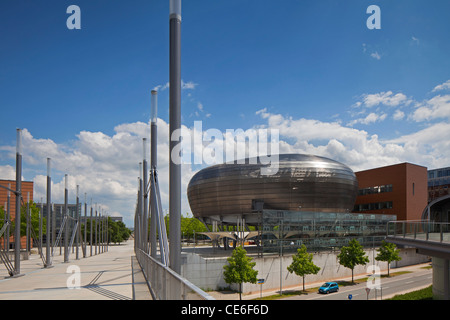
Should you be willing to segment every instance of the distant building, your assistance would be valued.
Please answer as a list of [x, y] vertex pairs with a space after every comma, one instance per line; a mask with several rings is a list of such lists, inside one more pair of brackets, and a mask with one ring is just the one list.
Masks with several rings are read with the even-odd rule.
[[358, 195], [356, 199], [353, 212], [396, 215], [398, 220], [418, 220], [422, 218], [422, 213], [428, 202], [427, 181], [427, 168], [422, 166], [408, 163], [403, 163], [357, 172], [355, 172], [358, 182]]
[[[5, 216], [7, 215], [8, 207], [8, 193], [9, 195], [9, 207], [10, 219], [11, 221], [15, 219], [15, 215], [16, 205], [15, 207], [16, 198], [15, 194], [3, 188], [0, 188], [0, 207], [4, 208]], [[29, 200], [33, 202], [33, 191], [34, 183], [31, 181], [22, 181], [21, 185], [22, 187], [22, 196], [25, 204], [29, 195]], [[13, 190], [17, 189], [16, 188], [16, 180], [0, 180], [0, 185], [7, 187]], [[26, 243], [26, 238], [24, 235], [21, 239], [21, 247], [25, 249]], [[10, 243], [11, 245], [14, 241], [13, 233], [14, 235], [14, 230], [10, 230]]]
[[450, 186], [450, 167], [443, 168], [435, 169], [428, 171], [428, 206], [424, 209], [422, 217], [424, 219], [439, 222], [443, 222], [447, 223], [450, 222], [450, 194], [449, 190]]
[[430, 202], [436, 199], [450, 194], [449, 192], [450, 184], [450, 167], [445, 167], [447, 168], [443, 168], [428, 170], [428, 201]]

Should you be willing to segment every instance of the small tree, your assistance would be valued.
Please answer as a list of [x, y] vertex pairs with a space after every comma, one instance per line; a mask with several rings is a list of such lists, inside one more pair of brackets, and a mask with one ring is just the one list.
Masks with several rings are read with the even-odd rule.
[[366, 256], [362, 246], [360, 244], [356, 239], [352, 239], [349, 243], [349, 246], [343, 246], [339, 255], [338, 256], [339, 263], [345, 267], [352, 269], [352, 284], [354, 281], [353, 277], [354, 275], [354, 269], [356, 265], [366, 265], [369, 261], [368, 257]]
[[302, 277], [303, 281], [303, 291], [305, 291], [305, 276], [309, 274], [316, 274], [320, 271], [320, 267], [316, 266], [313, 262], [313, 254], [307, 253], [307, 247], [303, 244], [301, 248], [297, 249], [297, 253], [293, 257], [293, 261], [287, 268], [288, 271]]
[[399, 250], [394, 243], [389, 243], [383, 240], [381, 246], [378, 250], [377, 248], [378, 254], [375, 258], [378, 261], [384, 261], [388, 263], [388, 278], [389, 276], [389, 266], [392, 261], [399, 261], [402, 259], [399, 255]]
[[251, 262], [252, 258], [246, 256], [247, 251], [240, 246], [234, 249], [231, 257], [227, 259], [228, 265], [224, 265], [224, 279], [226, 283], [230, 284], [235, 283], [239, 283], [239, 293], [240, 301], [242, 298], [242, 283], [248, 282], [249, 283], [256, 283], [258, 271], [253, 269], [256, 264], [255, 262]]

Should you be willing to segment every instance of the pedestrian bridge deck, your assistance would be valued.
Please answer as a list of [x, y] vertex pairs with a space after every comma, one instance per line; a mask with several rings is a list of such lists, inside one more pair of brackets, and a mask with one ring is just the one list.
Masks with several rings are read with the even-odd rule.
[[[135, 259], [134, 252], [134, 241], [129, 241], [120, 245], [110, 246], [108, 251], [100, 254], [90, 256], [89, 250], [86, 258], [75, 259], [75, 254], [71, 254], [67, 263], [63, 262], [63, 255], [55, 254], [51, 268], [43, 268], [43, 264], [38, 254], [30, 255], [29, 260], [22, 260], [20, 269], [21, 273], [19, 277], [9, 277], [7, 269], [0, 263], [0, 300], [134, 300], [150, 300], [151, 296], [141, 270]], [[76, 275], [72, 270], [79, 271]], [[79, 275], [79, 282], [77, 282], [77, 275]]]

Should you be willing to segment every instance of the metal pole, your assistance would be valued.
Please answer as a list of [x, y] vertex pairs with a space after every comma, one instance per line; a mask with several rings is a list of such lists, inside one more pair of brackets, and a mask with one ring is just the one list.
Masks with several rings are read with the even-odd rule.
[[102, 220], [103, 218], [102, 213], [103, 211], [100, 207], [99, 211], [98, 224], [98, 253], [101, 254], [102, 252]]
[[30, 241], [30, 206], [29, 202], [30, 200], [30, 196], [29, 192], [27, 192], [27, 196], [26, 213], [26, 251], [25, 253], [24, 260], [28, 260], [29, 259]]
[[[50, 246], [55, 245], [56, 239], [56, 211], [54, 207], [54, 205], [52, 202], [51, 206], [51, 210], [50, 214], [52, 222], [51, 231], [51, 238], [49, 234], [49, 239], [51, 239]], [[53, 248], [51, 254], [52, 256], [53, 254]]]
[[22, 129], [17, 129], [16, 154], [16, 196], [15, 219], [15, 265], [14, 274], [16, 275], [20, 274], [20, 251], [21, 245], [20, 240], [20, 232], [21, 220], [20, 213], [22, 190], [21, 186], [22, 170]]
[[[7, 216], [7, 221], [11, 221], [11, 197], [10, 193], [11, 193], [8, 189], [7, 194], [7, 211], [6, 218]], [[10, 248], [10, 225], [8, 225], [6, 231], [6, 244], [5, 248], [9, 259], [10, 258], [9, 254]], [[8, 187], [10, 189], [11, 189], [11, 185], [9, 182]]]
[[[153, 177], [156, 170], [157, 164], [157, 91], [152, 89], [151, 94], [151, 170], [152, 172], [151, 177]], [[154, 192], [151, 192], [150, 202], [151, 206], [150, 208], [151, 212], [150, 225], [150, 242], [151, 256], [156, 259], [157, 251], [157, 241], [156, 236], [157, 232], [156, 209], [155, 205], [157, 200]], [[153, 183], [153, 178], [152, 178], [151, 183]]]
[[64, 216], [66, 216], [66, 220], [64, 228], [65, 228], [64, 233], [64, 262], [68, 262], [69, 260], [68, 239], [69, 241], [69, 229], [68, 208], [68, 176], [69, 175], [65, 174], [65, 181], [64, 202]]
[[[170, 14], [169, 18], [170, 22], [170, 90], [169, 113], [170, 150], [169, 185], [169, 218], [170, 216], [169, 229], [170, 234], [169, 241], [169, 255], [170, 268], [179, 274], [181, 273], [181, 159], [181, 155], [173, 155], [173, 151], [176, 147], [179, 141], [172, 141], [173, 132], [180, 132], [181, 128], [181, 0], [170, 0]], [[171, 158], [173, 156], [177, 157], [177, 159]]]
[[91, 197], [90, 220], [90, 256], [92, 256], [93, 252], [93, 219], [93, 210], [92, 203], [92, 199]]
[[86, 194], [85, 192], [84, 210], [84, 218], [85, 216], [84, 223], [84, 237], [83, 254], [83, 258], [87, 257], [86, 256], [87, 244], [87, 205], [86, 198]]
[[[63, 219], [64, 221], [63, 206], [60, 206], [60, 223], [59, 232], [61, 235], [62, 238], [63, 231], [61, 230], [62, 228], [61, 227]], [[62, 255], [62, 248], [63, 242], [61, 237], [59, 241], [60, 255]]]
[[96, 203], [95, 214], [95, 255], [97, 255], [97, 248], [98, 240], [97, 235], [98, 219], [97, 221], [98, 217], [97, 205]]
[[140, 231], [140, 239], [139, 248], [144, 250], [144, 236], [143, 238], [144, 230], [144, 223], [143, 212], [144, 208], [143, 201], [144, 197], [143, 195], [144, 191], [142, 173], [143, 173], [142, 164], [140, 161], [139, 166], [140, 173], [139, 182], [139, 200], [138, 205], [139, 203]]
[[[41, 196], [40, 206], [39, 221], [39, 241], [41, 249], [42, 251], [43, 245], [43, 238], [42, 234], [43, 222], [43, 200]], [[46, 264], [47, 263], [44, 263], [44, 268]]]
[[143, 245], [144, 245], [143, 249], [147, 254], [148, 252], [148, 194], [147, 189], [148, 181], [147, 158], [147, 139], [143, 137]]
[[51, 220], [50, 214], [51, 210], [51, 179], [50, 175], [51, 165], [51, 159], [47, 157], [47, 195], [46, 210], [47, 214], [46, 227], [46, 262], [44, 267], [47, 267], [51, 266], [51, 230], [50, 226]]
[[110, 250], [109, 249], [109, 219], [107, 214], [106, 221], [106, 251]]
[[81, 228], [79, 208], [79, 185], [77, 185], [76, 188], [76, 216], [77, 222], [76, 227], [77, 225], [76, 242], [76, 260], [80, 259], [79, 258], [79, 252], [80, 234]]

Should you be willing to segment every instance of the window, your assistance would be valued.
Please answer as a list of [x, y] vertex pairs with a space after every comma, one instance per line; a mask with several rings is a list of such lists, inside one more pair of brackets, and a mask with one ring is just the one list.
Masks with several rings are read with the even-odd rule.
[[355, 211], [362, 211], [375, 210], [388, 209], [392, 209], [393, 207], [393, 202], [391, 201], [387, 201], [385, 202], [379, 202], [363, 204], [355, 205], [354, 210]]
[[378, 186], [370, 187], [363, 188], [358, 190], [358, 195], [366, 195], [382, 193], [387, 192], [392, 192], [392, 184], [388, 184], [390, 185], [382, 185]]

